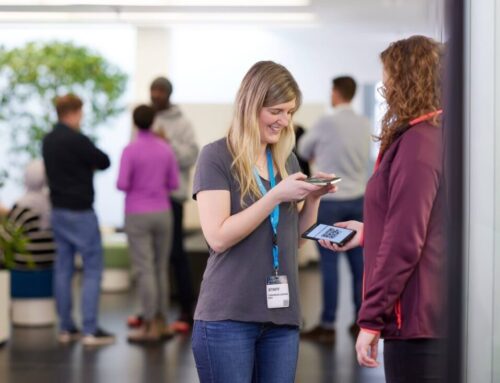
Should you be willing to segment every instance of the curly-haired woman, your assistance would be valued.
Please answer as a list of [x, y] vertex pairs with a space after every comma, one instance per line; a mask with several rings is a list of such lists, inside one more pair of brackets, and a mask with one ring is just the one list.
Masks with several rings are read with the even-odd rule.
[[392, 43], [381, 55], [384, 72], [383, 94], [387, 104], [387, 111], [382, 121], [381, 148], [375, 171], [368, 183], [365, 196], [364, 223], [354, 221], [344, 222], [337, 225], [358, 230], [357, 235], [343, 249], [323, 241], [321, 245], [336, 251], [342, 251], [364, 243], [365, 279], [362, 305], [358, 317], [358, 323], [361, 329], [356, 345], [358, 362], [365, 367], [377, 367], [377, 349], [379, 338], [384, 338], [384, 362], [387, 382], [441, 382], [440, 362], [442, 309], [443, 303], [441, 295], [445, 260], [444, 242], [442, 130], [440, 126], [441, 104], [441, 66], [442, 46], [428, 37], [414, 36]]

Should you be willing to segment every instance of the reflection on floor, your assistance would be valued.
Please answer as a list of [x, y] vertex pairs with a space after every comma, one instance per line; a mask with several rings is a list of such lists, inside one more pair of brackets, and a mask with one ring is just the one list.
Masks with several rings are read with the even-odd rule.
[[[124, 323], [126, 316], [135, 311], [138, 305], [136, 296], [133, 292], [122, 294], [103, 294], [101, 305], [101, 320], [102, 326], [118, 335], [118, 341], [115, 345], [98, 349], [85, 349], [79, 344], [61, 346], [55, 341], [55, 328], [28, 329], [15, 327], [11, 341], [0, 349], [0, 383], [88, 383], [115, 382], [126, 383], [157, 382], [194, 383], [198, 381], [191, 351], [189, 337], [178, 336], [173, 340], [161, 346], [141, 347], [127, 344], [125, 338], [127, 330]], [[296, 382], [313, 383], [359, 383], [363, 382], [376, 383], [384, 383], [383, 368], [372, 370], [360, 369], [355, 360], [352, 341], [347, 330], [352, 320], [352, 304], [350, 300], [350, 279], [346, 264], [343, 259], [340, 265], [341, 278], [339, 302], [340, 306], [337, 327], [337, 341], [335, 346], [328, 347], [308, 342], [301, 342], [300, 354]], [[319, 315], [320, 305], [320, 289], [319, 272], [317, 267], [309, 267], [300, 272], [301, 286], [301, 297], [306, 327], [313, 327]]]

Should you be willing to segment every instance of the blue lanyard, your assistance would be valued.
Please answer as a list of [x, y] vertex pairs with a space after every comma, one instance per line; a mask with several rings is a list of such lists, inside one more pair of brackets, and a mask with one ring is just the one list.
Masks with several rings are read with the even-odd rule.
[[[273, 245], [272, 249], [273, 259], [273, 265], [276, 275], [278, 275], [279, 265], [279, 251], [277, 239], [277, 230], [279, 222], [279, 204], [274, 207], [274, 208], [270, 215], [270, 221], [273, 231]], [[267, 151], [267, 162], [271, 188], [275, 187], [276, 182], [273, 165], [273, 161], [271, 151], [268, 147]], [[264, 195], [268, 192], [262, 182], [257, 169], [254, 167], [254, 173], [257, 183], [262, 195]]]

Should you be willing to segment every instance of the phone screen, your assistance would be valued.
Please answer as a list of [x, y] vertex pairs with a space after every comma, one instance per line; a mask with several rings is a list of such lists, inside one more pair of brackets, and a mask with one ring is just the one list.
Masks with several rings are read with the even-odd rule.
[[312, 237], [319, 240], [322, 239], [336, 243], [343, 243], [353, 232], [353, 230], [323, 224], [319, 224], [312, 230], [308, 233], [308, 237]]

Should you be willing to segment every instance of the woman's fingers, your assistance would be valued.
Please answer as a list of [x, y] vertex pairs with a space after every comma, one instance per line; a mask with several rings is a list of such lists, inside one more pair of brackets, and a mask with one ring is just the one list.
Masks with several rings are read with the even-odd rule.
[[338, 247], [331, 242], [326, 240], [320, 240], [318, 241], [322, 247], [329, 249], [333, 251], [337, 251], [336, 248]]
[[346, 221], [342, 222], [338, 222], [334, 223], [334, 225], [342, 228], [348, 228], [350, 223], [350, 221]]
[[377, 361], [370, 356], [369, 355], [369, 351], [370, 347], [365, 345], [357, 352], [357, 356], [358, 362], [361, 366], [372, 368], [378, 367], [378, 365]]
[[362, 366], [373, 368], [380, 366], [376, 359], [378, 352], [377, 348], [378, 346], [378, 339], [377, 335], [361, 330], [359, 334], [357, 339], [355, 348], [356, 350], [358, 363]]
[[333, 173], [317, 172], [316, 171], [313, 175], [313, 177], [318, 178], [333, 178], [337, 176]]
[[333, 251], [337, 252], [341, 251], [341, 247], [340, 247], [334, 243], [326, 240], [319, 240], [320, 244], [324, 247]]
[[308, 176], [301, 172], [296, 172], [298, 173], [291, 174], [289, 177], [296, 180], [303, 180], [307, 178], [307, 177]]
[[371, 345], [370, 351], [370, 355], [373, 360], [377, 361], [378, 353], [378, 342], [376, 343]]

